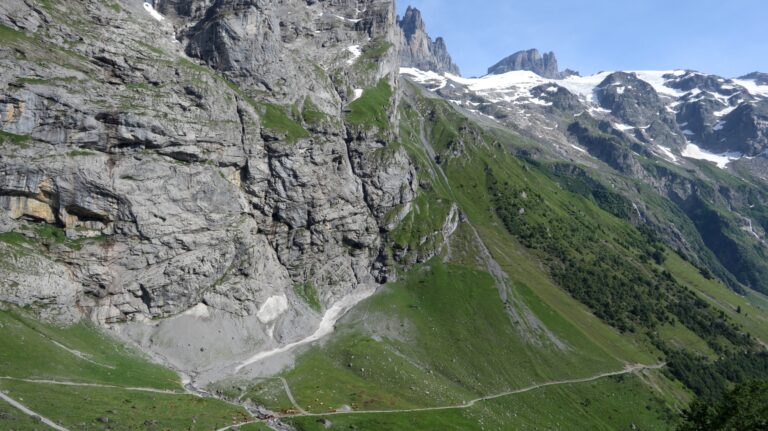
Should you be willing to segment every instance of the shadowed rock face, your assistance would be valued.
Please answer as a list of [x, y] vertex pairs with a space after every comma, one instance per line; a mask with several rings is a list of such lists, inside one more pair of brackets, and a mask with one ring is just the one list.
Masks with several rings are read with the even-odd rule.
[[404, 16], [398, 20], [398, 26], [402, 35], [400, 54], [401, 67], [412, 67], [422, 70], [440, 73], [450, 73], [456, 75], [460, 74], [459, 68], [453, 62], [443, 38], [439, 37], [433, 42], [426, 31], [426, 27], [419, 10], [409, 6]]
[[545, 78], [558, 79], [577, 74], [576, 72], [568, 70], [560, 72], [556, 57], [553, 52], [546, 53], [542, 56], [540, 52], [536, 49], [532, 49], [525, 51], [520, 51], [507, 57], [488, 69], [488, 75], [497, 75], [506, 73], [512, 71], [519, 71], [523, 70], [533, 72]]

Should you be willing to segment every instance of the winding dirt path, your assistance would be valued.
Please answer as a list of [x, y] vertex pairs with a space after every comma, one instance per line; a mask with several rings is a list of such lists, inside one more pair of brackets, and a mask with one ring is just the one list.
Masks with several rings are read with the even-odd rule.
[[297, 417], [304, 416], [311, 417], [328, 416], [346, 414], [372, 414], [395, 413], [409, 413], [461, 409], [471, 408], [478, 403], [517, 394], [525, 393], [538, 389], [551, 386], [566, 385], [590, 382], [610, 377], [635, 373], [645, 370], [649, 370], [660, 369], [666, 366], [666, 362], [650, 366], [642, 365], [631, 365], [620, 371], [603, 373], [589, 377], [574, 379], [553, 381], [533, 385], [523, 388], [477, 398], [462, 404], [443, 406], [394, 410], [372, 410], [341, 412], [317, 413], [287, 415], [282, 417]]
[[5, 376], [0, 376], [0, 380], [5, 380], [39, 384], [58, 385], [65, 386], [86, 387], [101, 388], [118, 389], [135, 392], [143, 392], [170, 395], [186, 395], [188, 392], [181, 391], [165, 390], [153, 388], [137, 387], [127, 387], [112, 385], [66, 381], [39, 379], [33, 379], [17, 378]]
[[305, 415], [309, 415], [310, 413], [303, 409], [296, 401], [291, 391], [288, 383], [286, 379], [280, 376], [279, 379], [282, 383], [287, 396], [294, 407], [301, 414]]
[[0, 391], [0, 398], [8, 403], [25, 414], [31, 417], [35, 418], [39, 418], [41, 422], [50, 427], [59, 431], [69, 431], [68, 429], [61, 426], [57, 424], [51, 420], [31, 410], [22, 404]]
[[[473, 399], [462, 404], [443, 406], [406, 409], [386, 410], [372, 410], [344, 411], [320, 413], [310, 413], [302, 410], [301, 413], [280, 415], [278, 418], [306, 417], [321, 417], [345, 415], [410, 413], [463, 409], [470, 408], [481, 402], [492, 400], [509, 396], [528, 392], [547, 387], [554, 386], [586, 383], [595, 381], [610, 377], [636, 373], [647, 370], [656, 370], [666, 367], [666, 362], [653, 365], [640, 365], [642, 364], [629, 365], [622, 370], [618, 371], [603, 373], [588, 377], [583, 378], [560, 380], [537, 384], [522, 388], [503, 392]], [[240, 426], [257, 423], [268, 423], [264, 420], [256, 420], [228, 426], [217, 430], [218, 431], [226, 431], [233, 430]], [[287, 386], [287, 382], [283, 382], [286, 387], [286, 392], [290, 394]], [[290, 395], [291, 400], [295, 404], [292, 395]]]
[[[547, 387], [552, 386], [586, 383], [610, 377], [635, 373], [647, 370], [656, 370], [666, 367], [666, 362], [653, 365], [628, 365], [623, 370], [603, 373], [583, 378], [560, 380], [531, 385], [523, 388], [503, 392], [473, 399], [461, 404], [407, 409], [343, 411], [320, 413], [310, 413], [299, 406], [294, 397], [287, 382], [283, 377], [279, 378], [289, 399], [299, 413], [280, 415], [275, 419], [298, 417], [320, 417], [345, 415], [412, 413], [462, 409], [468, 409], [482, 402], [528, 392]], [[171, 395], [184, 395], [186, 392], [137, 387], [125, 387], [110, 385], [39, 379], [27, 379], [0, 376], [0, 380], [10, 380], [41, 384], [87, 387], [108, 388]], [[30, 416], [39, 417], [43, 423], [59, 431], [68, 431], [67, 429], [40, 415], [0, 391], [0, 398]], [[257, 419], [252, 421], [235, 424], [220, 429], [216, 431], [228, 431], [247, 424], [262, 423], [268, 423], [268, 420]]]

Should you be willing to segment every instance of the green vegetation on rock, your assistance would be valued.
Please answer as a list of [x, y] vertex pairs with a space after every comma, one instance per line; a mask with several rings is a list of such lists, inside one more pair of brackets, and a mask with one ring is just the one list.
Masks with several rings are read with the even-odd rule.
[[313, 310], [318, 312], [322, 310], [322, 305], [318, 298], [317, 290], [312, 283], [301, 283], [294, 285], [294, 292]]
[[27, 148], [28, 146], [27, 142], [30, 140], [30, 137], [25, 135], [19, 135], [7, 132], [0, 130], [0, 145], [3, 145], [7, 143], [23, 148]]
[[389, 111], [393, 94], [392, 89], [386, 79], [381, 79], [376, 86], [365, 90], [360, 98], [349, 104], [349, 111], [346, 116], [347, 123], [357, 126], [364, 126], [370, 128], [374, 127], [383, 130], [389, 128]]

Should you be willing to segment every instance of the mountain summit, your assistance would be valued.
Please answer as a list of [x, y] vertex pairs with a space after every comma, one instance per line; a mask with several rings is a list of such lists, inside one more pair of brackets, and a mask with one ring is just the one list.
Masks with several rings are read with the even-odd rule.
[[498, 75], [513, 71], [525, 70], [533, 72], [545, 78], [558, 79], [573, 75], [577, 75], [579, 73], [569, 70], [560, 72], [557, 59], [554, 52], [548, 52], [543, 55], [536, 49], [531, 49], [526, 51], [519, 51], [503, 59], [488, 69], [488, 75]]
[[400, 53], [400, 59], [402, 67], [409, 67], [441, 73], [450, 73], [456, 75], [460, 74], [459, 67], [454, 63], [447, 49], [444, 39], [440, 37], [433, 41], [427, 32], [421, 13], [418, 9], [409, 6], [402, 18], [398, 17], [398, 26], [402, 34], [402, 39]]

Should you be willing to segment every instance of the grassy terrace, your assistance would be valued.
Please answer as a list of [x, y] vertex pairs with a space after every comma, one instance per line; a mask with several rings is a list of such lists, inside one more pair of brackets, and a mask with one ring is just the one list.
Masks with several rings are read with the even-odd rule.
[[374, 127], [383, 130], [389, 128], [389, 108], [391, 104], [391, 99], [393, 94], [392, 89], [386, 79], [381, 79], [375, 87], [366, 89], [361, 97], [350, 104], [349, 107], [350, 112], [347, 114], [346, 119], [349, 124], [357, 126], [364, 126], [370, 128]]
[[[647, 389], [640, 377], [630, 376], [622, 378], [613, 378], [587, 384], [552, 387], [482, 403], [471, 408], [442, 411], [395, 414], [377, 414], [330, 416], [326, 417], [333, 424], [332, 429], [388, 430], [422, 430], [429, 429], [452, 430], [492, 429], [536, 430], [549, 429], [579, 429], [580, 424], [589, 424], [588, 430], [661, 430], [672, 429], [666, 423], [670, 417], [659, 411], [664, 409], [663, 402]], [[324, 425], [315, 418], [300, 418], [290, 421], [301, 431], [325, 430]]]
[[[8, 306], [0, 312], [0, 377], [0, 390], [40, 414], [73, 430], [148, 430], [179, 429], [208, 430], [246, 418], [246, 411], [221, 402], [185, 394], [178, 377], [174, 372], [149, 362], [137, 352], [122, 345], [88, 324], [83, 323], [64, 328], [38, 322], [25, 314], [23, 310]], [[40, 425], [31, 424], [21, 413], [0, 400], [0, 412], [11, 411], [10, 415], [0, 415], [0, 429], [40, 429]], [[29, 382], [20, 379], [94, 384], [112, 386], [106, 387], [66, 386], [40, 382]], [[159, 393], [131, 390], [124, 388], [145, 388], [169, 392]], [[108, 423], [102, 422], [103, 418], [108, 418]]]

